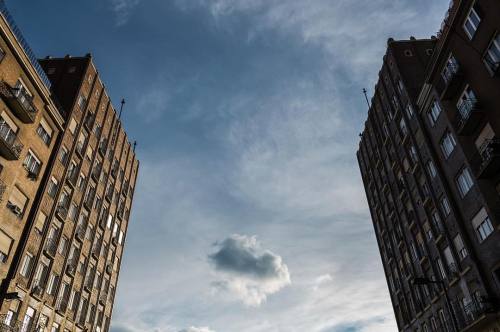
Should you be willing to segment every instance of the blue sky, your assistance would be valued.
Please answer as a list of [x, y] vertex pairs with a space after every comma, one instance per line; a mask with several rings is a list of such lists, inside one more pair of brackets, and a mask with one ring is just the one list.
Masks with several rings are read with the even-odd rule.
[[129, 0], [44, 1], [10, 0], [6, 2], [38, 56], [82, 55], [91, 52], [116, 106], [123, 96], [127, 101], [123, 120], [131, 138], [137, 140], [141, 168], [118, 289], [112, 327], [112, 332], [284, 332], [386, 332], [396, 328], [355, 156], [358, 139], [367, 111], [361, 89], [374, 86], [388, 38], [428, 37], [437, 31], [449, 1], [443, 0]]

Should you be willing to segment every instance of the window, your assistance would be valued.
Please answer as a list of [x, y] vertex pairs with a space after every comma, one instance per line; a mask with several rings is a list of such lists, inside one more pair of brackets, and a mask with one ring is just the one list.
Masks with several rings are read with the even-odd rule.
[[445, 230], [443, 230], [443, 226], [441, 222], [441, 219], [437, 211], [435, 210], [434, 210], [431, 215], [432, 222], [437, 232], [441, 233]]
[[431, 126], [434, 126], [441, 113], [442, 110], [441, 107], [437, 101], [434, 101], [428, 113], [429, 123], [430, 121]]
[[406, 112], [408, 117], [411, 118], [413, 117], [414, 113], [413, 106], [410, 104], [409, 103], [406, 107]]
[[5, 58], [6, 54], [6, 53], [1, 47], [0, 49], [0, 62]]
[[64, 235], [61, 239], [58, 249], [59, 254], [63, 256], [65, 256], [65, 255], [67, 251], [69, 242], [68, 239]]
[[54, 274], [51, 274], [47, 288], [46, 293], [50, 295], [55, 295], [55, 292], [59, 283], [59, 281], [60, 277], [57, 275], [53, 273]]
[[76, 135], [75, 134], [77, 126], [77, 124], [76, 120], [72, 117], [69, 124], [68, 128], [72, 135]]
[[55, 197], [57, 193], [58, 181], [53, 177], [52, 177], [49, 183], [47, 191], [48, 195], [53, 198]]
[[53, 130], [46, 120], [42, 118], [37, 129], [37, 133], [38, 135], [47, 146], [49, 146], [52, 138]]
[[475, 95], [475, 94], [470, 87], [471, 86], [467, 86], [464, 90], [457, 104], [457, 108], [459, 113], [459, 116], [464, 120], [468, 119], [471, 113], [474, 109], [477, 103], [477, 99]]
[[69, 156], [67, 148], [63, 146], [60, 153], [59, 158], [62, 164], [66, 164], [67, 161]]
[[496, 73], [500, 66], [500, 34], [497, 33], [493, 40], [492, 41], [485, 55], [483, 60], [486, 66], [490, 72], [492, 74]]
[[14, 186], [13, 188], [10, 196], [7, 203], [7, 207], [11, 210], [10, 211], [20, 218], [23, 215], [28, 199], [20, 190], [18, 187]]
[[478, 28], [481, 21], [481, 18], [478, 13], [476, 6], [472, 7], [463, 25], [463, 27], [469, 39], [473, 39], [474, 36]]
[[60, 332], [60, 328], [59, 324], [58, 324], [54, 322], [51, 329], [51, 332]]
[[494, 229], [491, 221], [484, 207], [476, 214], [476, 215], [472, 220], [472, 224], [476, 232], [479, 242], [482, 243], [487, 237], [493, 233]]
[[23, 319], [21, 327], [20, 332], [28, 332], [31, 328], [32, 327], [35, 314], [35, 310], [33, 308], [29, 307], [28, 307], [25, 315]]
[[121, 231], [119, 233], [118, 243], [121, 244], [123, 243], [124, 233], [125, 232]]
[[443, 215], [448, 216], [451, 212], [451, 208], [449, 202], [445, 196], [442, 196], [440, 200], [441, 209], [443, 214]]
[[404, 55], [408, 57], [409, 57], [413, 56], [413, 54], [411, 50], [407, 49], [404, 51]]
[[86, 102], [86, 97], [85, 97], [82, 95], [80, 95], [78, 99], [78, 105], [82, 110], [85, 106], [87, 101]]
[[455, 76], [459, 71], [460, 66], [457, 60], [452, 53], [450, 55], [441, 73], [441, 75], [446, 84], [448, 84]]
[[473, 185], [473, 181], [468, 168], [464, 167], [459, 173], [456, 179], [457, 186], [461, 195], [461, 197], [465, 197], [465, 196], [469, 191]]
[[3, 263], [7, 262], [8, 257], [10, 253], [11, 247], [13, 240], [7, 234], [0, 230], [0, 262]]
[[409, 153], [412, 161], [413, 163], [417, 163], [418, 162], [418, 158], [416, 149], [412, 144], [409, 149]]
[[436, 261], [435, 261], [438, 268], [439, 275], [441, 280], [445, 279], [446, 277], [446, 271], [443, 264], [441, 259], [439, 258], [437, 258]]
[[81, 173], [78, 179], [77, 186], [77, 187], [79, 190], [83, 190], [83, 186], [84, 188], [86, 178], [84, 174], [82, 173]]
[[455, 248], [461, 260], [465, 258], [468, 254], [467, 250], [459, 233], [453, 240]]
[[94, 209], [98, 210], [100, 207], [102, 201], [100, 196], [98, 195], [96, 195], [95, 203], [94, 208]]
[[33, 260], [33, 255], [29, 253], [26, 253], [20, 270], [20, 275], [24, 277], [28, 277], [31, 272], [32, 268]]
[[78, 206], [74, 203], [72, 203], [69, 209], [69, 219], [73, 221], [75, 221], [77, 216]]
[[433, 178], [435, 178], [437, 174], [437, 171], [434, 164], [432, 160], [429, 160], [426, 165], [426, 168], [430, 177]]
[[106, 226], [109, 230], [111, 227], [113, 218], [111, 214], [109, 214], [108, 217], [106, 225]]
[[408, 134], [408, 130], [407, 129], [406, 124], [403, 118], [401, 118], [399, 125], [403, 136], [406, 136]]
[[43, 212], [40, 212], [38, 216], [37, 217], [35, 225], [35, 230], [41, 235], [44, 229], [47, 217]]
[[32, 179], [36, 179], [40, 171], [41, 167], [41, 163], [40, 161], [31, 150], [28, 150], [28, 152], [25, 159], [23, 163], [24, 168], [28, 171], [28, 176]]
[[52, 75], [56, 72], [56, 68], [54, 67], [50, 67], [52, 68], [48, 68], [47, 73], [48, 75]]
[[453, 151], [456, 145], [456, 143], [455, 139], [451, 133], [452, 132], [447, 131], [441, 140], [440, 145], [442, 151], [445, 158], [446, 159], [448, 159]]

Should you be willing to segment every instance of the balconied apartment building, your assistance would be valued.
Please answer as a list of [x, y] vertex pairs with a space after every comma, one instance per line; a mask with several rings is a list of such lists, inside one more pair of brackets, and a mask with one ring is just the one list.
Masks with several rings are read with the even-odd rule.
[[[417, 44], [424, 45], [429, 41], [390, 42], [358, 151], [358, 158], [386, 276], [398, 325], [400, 331], [475, 331], [500, 332], [499, 306], [500, 292], [500, 146], [498, 138], [500, 134], [500, 35], [500, 3], [495, 0], [463, 1], [452, 1], [449, 10], [438, 37], [432, 40], [434, 46], [427, 53], [432, 55], [424, 58], [409, 46]], [[394, 52], [394, 45], [407, 45], [401, 55]], [[404, 91], [413, 86], [414, 92]], [[413, 57], [419, 64], [411, 63]]]
[[64, 119], [58, 108], [51, 98], [50, 82], [7, 11], [4, 4], [0, 1], [0, 281], [7, 277], [8, 269], [15, 257], [15, 253], [24, 229], [30, 218], [30, 212], [36, 203], [38, 191], [43, 182], [51, 161], [51, 156], [64, 125]]
[[[37, 59], [30, 53], [26, 54], [27, 45], [4, 6], [0, 0], [0, 46], [2, 53], [0, 65], [1, 85], [0, 153], [2, 201], [0, 208], [0, 272], [3, 280], [0, 295], [0, 331], [33, 331], [109, 331], [120, 266], [139, 164], [135, 154], [135, 144], [130, 143], [93, 62], [91, 56]], [[6, 292], [14, 296], [5, 298]]]

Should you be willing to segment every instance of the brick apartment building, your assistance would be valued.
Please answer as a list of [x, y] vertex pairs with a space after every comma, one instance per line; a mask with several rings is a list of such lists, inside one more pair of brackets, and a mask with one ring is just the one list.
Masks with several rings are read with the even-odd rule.
[[129, 141], [90, 55], [82, 57], [46, 58], [37, 62], [1, 0], [0, 2], [0, 276], [2, 280], [0, 290], [0, 331], [65, 331], [108, 331], [111, 318], [125, 239], [139, 165], [133, 146]]
[[398, 325], [400, 331], [500, 331], [499, 307], [500, 291], [500, 112], [500, 3], [496, 0], [452, 1], [438, 37], [427, 40], [389, 41], [387, 50], [357, 154], [383, 264]]

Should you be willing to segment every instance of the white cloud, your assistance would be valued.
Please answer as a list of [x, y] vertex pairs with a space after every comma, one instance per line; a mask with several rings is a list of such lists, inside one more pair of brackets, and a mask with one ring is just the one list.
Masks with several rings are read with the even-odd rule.
[[189, 327], [189, 328], [179, 331], [180, 332], [216, 332], [206, 327]]
[[218, 280], [212, 283], [216, 290], [221, 290], [228, 291], [235, 295], [245, 303], [250, 306], [259, 306], [266, 300], [268, 296], [277, 292], [286, 286], [291, 284], [290, 274], [287, 265], [284, 264], [281, 257], [268, 250], [262, 250], [260, 244], [255, 236], [248, 236], [235, 234], [228, 238], [217, 244], [218, 250], [209, 256], [210, 261], [214, 264]]
[[135, 7], [139, 4], [140, 0], [111, 0], [111, 8], [114, 13], [117, 26], [121, 26], [127, 23], [132, 12]]

